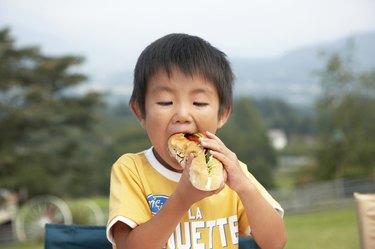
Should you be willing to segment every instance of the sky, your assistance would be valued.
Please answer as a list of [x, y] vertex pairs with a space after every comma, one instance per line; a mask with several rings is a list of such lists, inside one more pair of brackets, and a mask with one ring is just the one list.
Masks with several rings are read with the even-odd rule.
[[279, 56], [293, 49], [335, 41], [356, 34], [375, 31], [375, 0], [264, 0], [260, 1], [250, 0], [192, 0], [188, 1], [170, 0], [147, 1], [143, 0], [100, 0], [29, 0], [0, 0], [0, 28], [9, 27], [19, 46], [38, 45], [45, 54], [56, 55], [72, 54], [85, 57], [85, 70], [101, 80], [116, 72], [132, 70], [141, 51], [154, 40], [166, 34], [174, 32], [185, 33], [200, 36], [227, 54], [229, 58], [270, 58]]

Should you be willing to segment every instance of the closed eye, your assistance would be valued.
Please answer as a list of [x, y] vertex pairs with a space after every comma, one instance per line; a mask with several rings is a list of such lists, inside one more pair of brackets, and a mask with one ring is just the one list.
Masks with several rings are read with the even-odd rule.
[[195, 102], [193, 103], [195, 106], [202, 107], [206, 106], [209, 104], [205, 102]]
[[161, 101], [156, 103], [159, 105], [164, 106], [168, 106], [173, 104], [173, 102], [171, 101]]

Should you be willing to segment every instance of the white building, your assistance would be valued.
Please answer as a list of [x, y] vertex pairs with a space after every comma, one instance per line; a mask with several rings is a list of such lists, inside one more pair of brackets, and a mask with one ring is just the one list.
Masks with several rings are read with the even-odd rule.
[[288, 142], [287, 137], [284, 131], [280, 129], [270, 129], [268, 132], [268, 136], [270, 140], [272, 145], [276, 150], [279, 150], [284, 149]]

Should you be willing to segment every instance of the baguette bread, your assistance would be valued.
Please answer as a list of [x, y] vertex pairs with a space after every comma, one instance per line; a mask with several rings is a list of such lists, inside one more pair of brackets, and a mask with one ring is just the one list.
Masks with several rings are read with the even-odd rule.
[[200, 133], [178, 133], [171, 136], [168, 141], [168, 149], [171, 156], [175, 158], [182, 167], [185, 167], [190, 154], [194, 155], [190, 168], [189, 174], [192, 185], [198, 189], [205, 191], [210, 191], [218, 189], [222, 184], [224, 180], [223, 171], [223, 166], [221, 162], [213, 157], [210, 153], [210, 150], [204, 148], [199, 142], [199, 138], [205, 136]]

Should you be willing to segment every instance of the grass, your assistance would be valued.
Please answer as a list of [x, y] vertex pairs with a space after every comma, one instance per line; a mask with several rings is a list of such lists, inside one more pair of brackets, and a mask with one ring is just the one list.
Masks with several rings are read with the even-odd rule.
[[37, 243], [21, 243], [23, 244], [18, 244], [8, 245], [8, 246], [6, 245], [2, 246], [2, 249], [44, 249], [43, 244]]
[[[285, 223], [287, 228], [288, 238], [286, 249], [320, 249], [324, 248], [331, 249], [359, 249], [359, 239], [356, 218], [355, 206], [345, 209], [339, 210], [316, 213], [303, 214], [288, 216], [285, 217]], [[3, 249], [43, 249], [43, 244], [13, 244], [15, 245], [2, 246]]]
[[295, 187], [296, 183], [296, 172], [284, 172], [279, 170], [274, 172], [274, 179], [276, 187], [277, 188], [291, 188]]
[[353, 207], [348, 209], [326, 212], [306, 214], [285, 217], [285, 222], [287, 229], [288, 236], [287, 249], [316, 249], [320, 248], [339, 249], [352, 249], [359, 248], [359, 238], [357, 225], [355, 208]]

